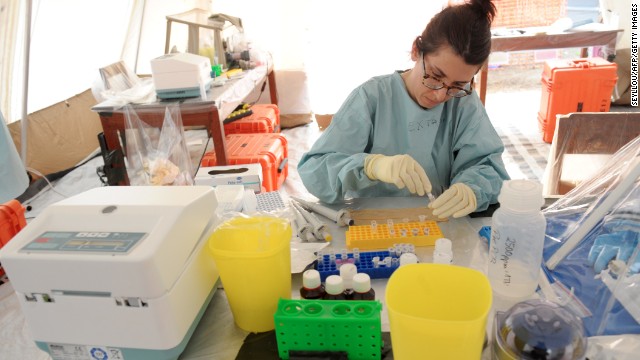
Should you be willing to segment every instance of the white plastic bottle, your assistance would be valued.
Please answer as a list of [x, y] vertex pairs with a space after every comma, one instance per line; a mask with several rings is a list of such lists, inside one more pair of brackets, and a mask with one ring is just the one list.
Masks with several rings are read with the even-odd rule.
[[533, 294], [537, 287], [541, 264], [546, 227], [546, 220], [541, 211], [544, 200], [542, 193], [542, 183], [528, 180], [507, 180], [503, 184], [499, 197], [500, 207], [493, 215], [492, 220], [488, 274], [494, 293], [501, 297], [523, 299]]

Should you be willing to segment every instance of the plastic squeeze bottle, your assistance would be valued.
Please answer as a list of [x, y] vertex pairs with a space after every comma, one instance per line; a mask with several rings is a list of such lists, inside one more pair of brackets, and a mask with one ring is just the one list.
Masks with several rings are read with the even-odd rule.
[[542, 260], [544, 242], [546, 227], [546, 220], [541, 211], [544, 200], [542, 193], [542, 183], [528, 180], [506, 180], [503, 184], [499, 197], [500, 208], [492, 216], [491, 238], [489, 252], [488, 276], [493, 290], [496, 295], [508, 298], [526, 298], [533, 294], [537, 288], [539, 272]]
[[325, 294], [325, 290], [321, 283], [321, 279], [320, 274], [317, 270], [309, 269], [304, 272], [302, 280], [303, 285], [300, 289], [301, 298], [306, 299], [322, 299]]

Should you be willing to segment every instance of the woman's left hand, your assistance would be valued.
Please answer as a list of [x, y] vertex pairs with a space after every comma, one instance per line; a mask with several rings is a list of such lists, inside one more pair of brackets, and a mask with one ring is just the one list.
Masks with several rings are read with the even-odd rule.
[[472, 189], [468, 186], [462, 183], [455, 183], [433, 202], [429, 204], [429, 208], [433, 209], [433, 214], [441, 218], [447, 218], [451, 216], [458, 218], [469, 214], [476, 210], [477, 206], [477, 199]]

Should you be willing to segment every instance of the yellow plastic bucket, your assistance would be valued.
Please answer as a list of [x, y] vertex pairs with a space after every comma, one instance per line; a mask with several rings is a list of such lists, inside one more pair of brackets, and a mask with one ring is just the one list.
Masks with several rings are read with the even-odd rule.
[[220, 225], [209, 238], [209, 247], [220, 273], [220, 277], [237, 326], [244, 330], [252, 332], [262, 332], [274, 329], [274, 315], [280, 298], [291, 299], [291, 263], [290, 242], [292, 231], [288, 220], [274, 217], [260, 216], [247, 218], [236, 217]]
[[483, 273], [472, 269], [451, 265], [425, 263], [403, 265], [394, 272], [388, 282], [385, 295], [389, 318], [393, 355], [395, 360], [410, 359], [480, 359], [485, 335], [487, 317], [492, 304], [492, 293], [489, 281]]

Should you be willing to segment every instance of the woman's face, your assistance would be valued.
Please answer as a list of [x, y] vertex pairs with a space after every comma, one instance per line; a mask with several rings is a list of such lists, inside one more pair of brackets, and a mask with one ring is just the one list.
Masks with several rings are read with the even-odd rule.
[[[416, 62], [414, 68], [410, 71], [405, 79], [405, 84], [412, 99], [422, 107], [427, 108], [432, 108], [452, 98], [447, 94], [447, 88], [451, 86], [463, 88], [467, 88], [473, 77], [479, 69], [479, 65], [469, 65], [448, 46], [444, 46], [436, 52], [428, 55], [422, 53], [414, 46], [412, 53], [412, 59]], [[444, 87], [438, 90], [434, 90], [424, 85], [425, 73], [430, 82], [438, 83], [438, 80], [444, 84]]]

